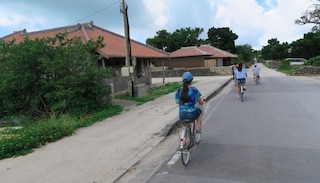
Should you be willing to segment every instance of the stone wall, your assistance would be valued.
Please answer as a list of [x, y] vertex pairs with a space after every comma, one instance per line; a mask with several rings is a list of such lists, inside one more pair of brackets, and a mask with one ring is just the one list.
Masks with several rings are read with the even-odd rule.
[[281, 62], [279, 61], [269, 60], [265, 60], [267, 61], [263, 61], [264, 65], [265, 65], [270, 68], [275, 69], [277, 69], [280, 65]]
[[134, 96], [139, 98], [140, 97], [146, 96], [147, 94], [147, 88], [146, 84], [137, 84], [139, 85], [135, 85], [134, 88]]
[[[187, 71], [191, 72], [194, 76], [223, 76], [232, 75], [231, 68], [232, 67], [226, 66], [224, 67], [213, 67], [209, 68], [207, 67], [189, 68], [182, 68], [171, 70], [166, 70], [164, 71], [165, 75], [165, 77], [181, 77], [183, 73]], [[152, 71], [152, 77], [156, 78], [159, 77], [163, 77], [163, 71], [161, 70], [155, 70], [157, 71]]]
[[319, 75], [320, 73], [320, 66], [295, 66], [294, 68], [293, 66], [293, 71], [292, 75]]

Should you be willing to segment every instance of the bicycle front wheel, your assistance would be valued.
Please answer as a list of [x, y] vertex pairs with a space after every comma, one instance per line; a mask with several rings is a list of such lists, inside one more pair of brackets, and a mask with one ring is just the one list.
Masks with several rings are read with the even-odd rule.
[[190, 156], [190, 150], [185, 149], [181, 149], [181, 156], [182, 164], [185, 166], [187, 166], [189, 162]]
[[187, 166], [189, 162], [190, 156], [190, 150], [188, 150], [188, 147], [191, 142], [190, 129], [186, 129], [185, 140], [185, 144], [181, 149], [180, 147], [181, 156], [182, 164], [185, 166]]
[[241, 100], [243, 103], [243, 91], [240, 96], [241, 96]]

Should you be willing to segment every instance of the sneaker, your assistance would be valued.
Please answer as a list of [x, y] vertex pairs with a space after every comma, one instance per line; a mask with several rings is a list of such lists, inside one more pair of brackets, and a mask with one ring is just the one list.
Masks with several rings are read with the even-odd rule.
[[238, 98], [241, 96], [237, 95], [237, 99]]

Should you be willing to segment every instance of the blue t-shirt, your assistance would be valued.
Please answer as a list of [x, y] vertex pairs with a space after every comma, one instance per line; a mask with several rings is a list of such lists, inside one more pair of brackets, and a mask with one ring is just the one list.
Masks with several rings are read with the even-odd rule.
[[242, 68], [241, 73], [237, 68], [235, 71], [235, 75], [236, 79], [245, 79], [247, 77], [247, 73], [245, 68]]
[[196, 88], [192, 86], [191, 86], [188, 91], [189, 99], [190, 100], [186, 103], [182, 104], [180, 101], [180, 96], [182, 89], [183, 88], [179, 88], [176, 93], [175, 95], [175, 99], [176, 101], [179, 105], [179, 112], [194, 112], [192, 111], [196, 110], [196, 105], [198, 102], [198, 100], [201, 95], [200, 91]]

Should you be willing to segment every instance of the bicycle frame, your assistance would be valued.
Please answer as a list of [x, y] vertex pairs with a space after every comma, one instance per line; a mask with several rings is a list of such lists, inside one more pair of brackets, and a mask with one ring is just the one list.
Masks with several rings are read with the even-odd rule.
[[244, 93], [243, 88], [243, 83], [240, 83], [240, 94], [243, 94]]
[[185, 120], [181, 122], [183, 122], [183, 126], [180, 137], [180, 147], [181, 159], [184, 166], [187, 166], [190, 158], [190, 145], [192, 142], [195, 143], [194, 140], [195, 124], [195, 120], [191, 121], [189, 120]]
[[240, 85], [240, 97], [242, 102], [243, 102], [243, 98], [244, 90], [243, 91], [244, 82], [240, 82], [240, 80], [238, 84]]
[[[196, 132], [195, 127], [196, 129], [196, 120], [184, 119], [185, 120], [181, 120], [183, 126], [179, 134], [179, 142], [180, 140], [179, 148], [181, 155], [181, 159], [184, 166], [187, 166], [188, 163], [190, 158], [190, 150], [195, 144], [199, 144], [201, 137], [201, 132]], [[204, 112], [205, 105], [205, 101], [204, 104], [202, 106], [198, 106], [202, 109], [202, 112]], [[200, 127], [202, 130], [202, 124], [201, 122], [201, 127]]]
[[260, 76], [255, 76], [255, 81], [256, 85], [259, 84], [260, 84]]
[[193, 136], [194, 136], [195, 128], [194, 129], [195, 124], [195, 120], [191, 121], [189, 121], [185, 120], [184, 122], [183, 120], [183, 125], [180, 136], [180, 149], [182, 149], [186, 148], [186, 145], [189, 145], [190, 142], [189, 141], [188, 143], [186, 138], [188, 131], [190, 134], [190, 139], [188, 140], [192, 140]]

